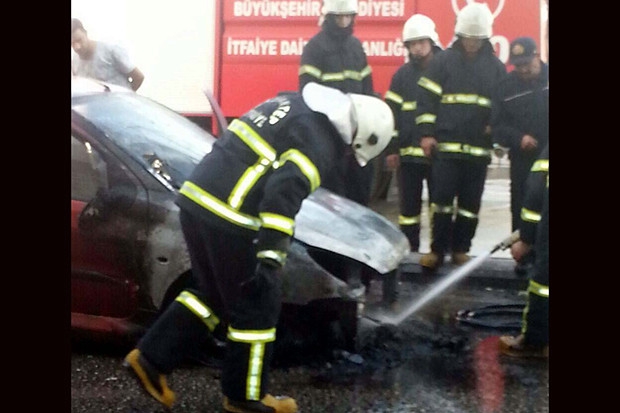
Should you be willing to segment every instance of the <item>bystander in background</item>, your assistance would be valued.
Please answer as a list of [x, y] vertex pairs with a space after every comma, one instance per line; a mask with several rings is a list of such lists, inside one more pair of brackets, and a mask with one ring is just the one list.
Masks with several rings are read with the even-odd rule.
[[[534, 162], [548, 142], [549, 136], [549, 94], [548, 65], [542, 61], [535, 41], [529, 37], [519, 37], [511, 42], [509, 62], [515, 67], [499, 85], [492, 109], [492, 133], [494, 143], [507, 148], [510, 162], [510, 203], [512, 219], [512, 231], [518, 229], [526, 181]], [[528, 267], [532, 265], [534, 259], [532, 254], [528, 254], [519, 261], [515, 267], [515, 272], [520, 275], [525, 275]]]
[[145, 77], [141, 70], [135, 65], [124, 48], [116, 44], [90, 39], [81, 21], [73, 17], [71, 25], [71, 46], [76, 54], [72, 60], [72, 74], [92, 78], [122, 86], [137, 91], [143, 83]]

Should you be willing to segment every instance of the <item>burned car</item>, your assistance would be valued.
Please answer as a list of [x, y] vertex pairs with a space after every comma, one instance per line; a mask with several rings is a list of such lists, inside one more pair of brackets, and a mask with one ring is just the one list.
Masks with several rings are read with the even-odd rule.
[[[198, 162], [209, 151], [217, 138], [180, 114], [150, 99], [126, 89], [76, 76], [72, 81], [71, 106], [71, 322], [72, 332], [93, 337], [118, 337], [131, 342], [136, 340], [181, 290], [191, 284], [191, 268], [174, 201], [177, 191]], [[359, 343], [359, 327], [363, 322], [366, 279], [393, 276], [409, 248], [406, 238], [389, 220], [369, 209], [319, 187], [305, 202], [296, 218], [296, 230], [283, 276], [283, 305], [279, 337], [308, 337], [326, 334], [321, 329], [336, 329], [345, 348], [355, 348]]]

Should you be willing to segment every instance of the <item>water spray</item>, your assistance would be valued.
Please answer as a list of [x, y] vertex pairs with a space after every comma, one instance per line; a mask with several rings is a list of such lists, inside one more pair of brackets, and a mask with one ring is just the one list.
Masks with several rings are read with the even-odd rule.
[[391, 324], [398, 325], [403, 321], [439, 295], [452, 285], [463, 278], [480, 265], [489, 257], [498, 250], [504, 250], [508, 248], [515, 242], [519, 240], [519, 230], [516, 230], [508, 237], [497, 244], [490, 250], [472, 259], [462, 266], [454, 270], [427, 289], [418, 300], [414, 302], [400, 313], [394, 316], [384, 316], [381, 322], [385, 324]]

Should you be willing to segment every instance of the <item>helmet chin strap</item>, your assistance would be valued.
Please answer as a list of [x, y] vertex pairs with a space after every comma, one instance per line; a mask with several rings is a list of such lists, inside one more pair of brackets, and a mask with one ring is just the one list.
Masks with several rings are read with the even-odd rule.
[[322, 113], [326, 115], [339, 133], [344, 142], [349, 145], [353, 142], [354, 133], [357, 129], [355, 118], [353, 105], [349, 97], [339, 90], [314, 83], [309, 83], [302, 89], [302, 96], [305, 102], [313, 111]]

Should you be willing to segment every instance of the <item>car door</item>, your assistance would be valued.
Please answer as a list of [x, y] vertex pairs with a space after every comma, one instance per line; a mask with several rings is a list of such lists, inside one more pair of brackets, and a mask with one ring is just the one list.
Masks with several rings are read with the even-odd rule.
[[126, 165], [82, 129], [74, 128], [72, 123], [71, 150], [71, 314], [79, 314], [119, 318], [127, 318], [134, 314], [138, 305], [139, 286], [143, 281], [140, 256], [144, 247], [143, 240], [147, 225], [148, 198], [144, 188]]

